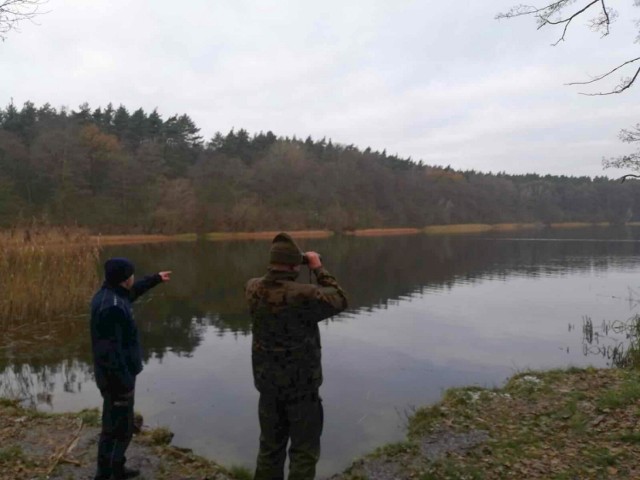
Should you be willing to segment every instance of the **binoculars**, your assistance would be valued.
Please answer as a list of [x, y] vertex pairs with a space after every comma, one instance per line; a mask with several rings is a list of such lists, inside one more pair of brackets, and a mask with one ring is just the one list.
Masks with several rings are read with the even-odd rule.
[[[302, 259], [302, 264], [304, 265], [308, 265], [309, 261], [309, 260], [306, 254], [303, 254]], [[320, 255], [318, 255], [319, 258], [322, 263], [322, 256]]]

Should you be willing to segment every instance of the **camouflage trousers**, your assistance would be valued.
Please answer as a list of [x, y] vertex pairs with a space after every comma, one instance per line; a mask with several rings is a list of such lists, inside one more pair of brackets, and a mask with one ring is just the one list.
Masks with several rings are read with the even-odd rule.
[[310, 480], [315, 478], [316, 465], [320, 456], [320, 441], [323, 425], [323, 412], [322, 401], [317, 391], [291, 398], [281, 397], [261, 393], [259, 403], [259, 418], [261, 430], [260, 441], [260, 448], [257, 460], [257, 465], [254, 480], [284, 480], [284, 467], [286, 456], [286, 448], [290, 439], [289, 454], [289, 480]]

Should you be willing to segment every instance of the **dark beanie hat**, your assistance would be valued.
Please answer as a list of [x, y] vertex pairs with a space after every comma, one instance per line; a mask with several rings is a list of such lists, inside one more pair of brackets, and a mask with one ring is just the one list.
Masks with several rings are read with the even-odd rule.
[[283, 232], [280, 233], [273, 239], [270, 251], [270, 263], [274, 264], [295, 265], [300, 265], [303, 261], [303, 255], [301, 250], [289, 234]]
[[129, 278], [135, 272], [134, 265], [127, 258], [111, 258], [105, 262], [104, 267], [105, 275], [105, 279], [107, 283], [113, 286], [116, 286]]

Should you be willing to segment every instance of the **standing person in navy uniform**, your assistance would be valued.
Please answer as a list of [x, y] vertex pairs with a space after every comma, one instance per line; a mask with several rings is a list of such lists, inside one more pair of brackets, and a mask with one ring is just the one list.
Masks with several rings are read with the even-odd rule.
[[134, 265], [126, 258], [111, 258], [104, 264], [105, 280], [102, 286], [93, 297], [91, 304], [91, 339], [96, 383], [103, 397], [102, 426], [98, 448], [96, 480], [120, 480], [133, 478], [139, 475], [139, 471], [125, 468], [125, 453], [133, 435], [134, 398], [136, 377], [143, 369], [141, 349], [137, 329], [132, 312], [132, 302], [149, 290], [159, 284], [170, 280], [171, 271], [165, 271], [146, 277], [134, 283]]

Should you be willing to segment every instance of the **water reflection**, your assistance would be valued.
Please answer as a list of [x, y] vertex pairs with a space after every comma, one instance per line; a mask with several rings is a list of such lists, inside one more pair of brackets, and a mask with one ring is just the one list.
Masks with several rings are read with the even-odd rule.
[[[422, 236], [383, 238], [338, 237], [326, 240], [299, 241], [303, 247], [314, 248], [324, 252], [325, 264], [335, 274], [350, 296], [350, 314], [388, 308], [426, 293], [448, 290], [457, 285], [519, 277], [568, 276], [580, 271], [605, 272], [611, 268], [635, 269], [640, 261], [640, 242], [618, 242], [611, 240], [596, 242], [514, 241], [497, 236], [434, 237]], [[174, 269], [174, 281], [169, 285], [153, 291], [136, 306], [136, 317], [144, 339], [145, 359], [162, 357], [168, 352], [189, 356], [200, 344], [206, 327], [215, 327], [220, 335], [249, 335], [251, 328], [242, 293], [245, 280], [266, 270], [268, 242], [243, 242], [195, 243], [108, 248], [102, 256], [127, 255], [136, 263], [138, 272], [153, 272], [161, 268]], [[0, 356], [0, 366], [8, 364], [51, 365], [65, 359], [89, 362], [90, 353], [86, 328], [87, 316], [81, 316], [56, 323], [45, 322], [31, 330], [6, 333]], [[554, 235], [577, 237], [579, 231], [553, 231]], [[598, 228], [585, 233], [603, 235], [606, 229]], [[625, 236], [631, 235], [630, 229], [625, 229]]]
[[[604, 320], [598, 325], [594, 325], [592, 318], [588, 316], [583, 317], [582, 332], [583, 350], [584, 356], [594, 356], [604, 358], [609, 366], [624, 367], [636, 365], [640, 359], [639, 353], [640, 347], [640, 315], [636, 314], [625, 320]], [[637, 300], [633, 299], [633, 305], [637, 305]]]
[[[569, 363], [610, 362], [606, 355], [583, 357], [579, 335], [566, 329], [567, 322], [580, 323], [585, 312], [595, 319], [628, 317], [627, 303], [612, 298], [630, 287], [640, 268], [640, 242], [634, 241], [636, 230], [596, 229], [512, 234], [447, 237], [414, 236], [381, 238], [334, 237], [329, 239], [300, 241], [301, 246], [322, 252], [327, 268], [335, 274], [350, 296], [351, 310], [322, 326], [326, 383], [323, 390], [327, 412], [324, 454], [320, 471], [325, 474], [341, 468], [353, 457], [382, 443], [402, 437], [400, 411], [438, 398], [443, 388], [466, 383], [497, 384], [516, 368], [561, 366]], [[251, 241], [118, 247], [105, 250], [104, 256], [127, 256], [135, 262], [139, 273], [173, 269], [173, 281], [150, 293], [134, 308], [144, 348], [145, 371], [141, 377], [139, 405], [151, 421], [167, 424], [176, 431], [176, 442], [207, 455], [251, 466], [257, 446], [256, 397], [250, 374], [250, 321], [242, 294], [244, 281], [266, 270], [268, 241]], [[99, 404], [92, 378], [91, 358], [86, 315], [55, 322], [44, 321], [29, 331], [6, 331], [0, 349], [0, 394], [23, 398], [27, 403], [54, 410], [70, 410]], [[339, 428], [349, 424], [348, 434]]]
[[0, 375], [0, 396], [12, 398], [21, 399], [25, 405], [32, 407], [52, 406], [53, 393], [58, 382], [64, 392], [71, 394], [81, 394], [85, 383], [93, 381], [93, 375], [92, 368], [85, 362], [70, 360], [65, 360], [52, 365], [42, 366], [23, 364], [19, 365], [15, 364], [5, 369]]

